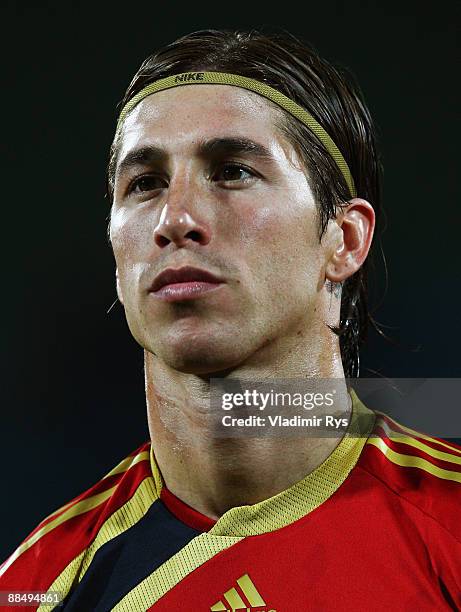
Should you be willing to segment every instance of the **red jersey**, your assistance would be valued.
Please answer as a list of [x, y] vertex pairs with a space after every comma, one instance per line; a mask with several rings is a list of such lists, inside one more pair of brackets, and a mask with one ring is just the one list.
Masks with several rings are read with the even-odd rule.
[[241, 610], [254, 612], [363, 611], [461, 610], [461, 447], [405, 428], [383, 414], [367, 409], [353, 393], [353, 408], [350, 428], [330, 456], [315, 470], [288, 489], [259, 503], [231, 508], [216, 521], [198, 513], [165, 488], [150, 442], [146, 442], [91, 488], [43, 520], [1, 567], [0, 591], [40, 591], [61, 594], [64, 611], [100, 611], [209, 612]]

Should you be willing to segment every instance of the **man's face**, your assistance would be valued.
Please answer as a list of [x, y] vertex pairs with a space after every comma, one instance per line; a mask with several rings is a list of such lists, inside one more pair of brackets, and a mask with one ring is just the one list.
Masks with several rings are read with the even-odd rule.
[[[267, 359], [270, 364], [270, 353], [287, 347], [300, 334], [309, 337], [325, 281], [326, 247], [319, 243], [316, 206], [301, 163], [294, 150], [275, 126], [279, 111], [257, 94], [232, 86], [190, 85], [157, 93], [145, 98], [125, 120], [115, 171], [114, 202], [110, 224], [110, 234], [118, 271], [120, 296], [132, 334], [141, 345], [173, 368], [185, 372], [205, 374]], [[216, 285], [197, 285], [199, 293], [190, 294], [166, 290], [152, 291], [152, 285], [157, 275], [167, 268], [179, 269], [188, 266], [208, 271], [223, 281]]]

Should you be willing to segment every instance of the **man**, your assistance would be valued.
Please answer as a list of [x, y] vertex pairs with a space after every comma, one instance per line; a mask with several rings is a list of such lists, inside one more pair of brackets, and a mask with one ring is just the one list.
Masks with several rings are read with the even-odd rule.
[[309, 610], [451, 610], [461, 606], [461, 530], [458, 517], [461, 487], [461, 449], [442, 440], [419, 434], [364, 406], [353, 392], [342, 394], [338, 406], [348, 428], [339, 436], [229, 435], [215, 425], [217, 408], [210, 399], [215, 378], [222, 383], [303, 379], [309, 381], [335, 380], [345, 389], [345, 377], [359, 376], [359, 349], [369, 318], [366, 303], [366, 264], [380, 207], [380, 166], [371, 119], [356, 87], [308, 47], [288, 35], [202, 31], [183, 37], [147, 59], [136, 74], [124, 98], [109, 161], [108, 189], [112, 204], [109, 233], [116, 261], [116, 286], [131, 332], [143, 349], [150, 439], [86, 492], [45, 519], [2, 566], [2, 592], [37, 591], [64, 598], [64, 610], [304, 611]]

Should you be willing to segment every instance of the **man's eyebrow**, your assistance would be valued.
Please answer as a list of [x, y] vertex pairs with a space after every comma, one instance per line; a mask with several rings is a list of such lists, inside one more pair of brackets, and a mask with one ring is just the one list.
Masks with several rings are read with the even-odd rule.
[[[273, 161], [274, 157], [269, 149], [263, 145], [247, 138], [239, 137], [219, 137], [204, 141], [199, 143], [197, 149], [198, 155], [203, 158], [212, 159], [227, 156], [247, 154], [245, 155], [251, 155], [264, 161]], [[141, 165], [146, 166], [151, 164], [164, 162], [168, 157], [167, 151], [159, 147], [151, 145], [146, 145], [128, 152], [122, 160], [117, 164], [116, 173], [120, 174], [135, 166]]]
[[122, 161], [117, 164], [116, 169], [116, 174], [120, 174], [135, 166], [143, 165], [146, 166], [153, 163], [157, 163], [165, 161], [167, 157], [166, 151], [162, 148], [151, 145], [147, 145], [128, 152], [122, 160]]
[[222, 157], [228, 155], [236, 155], [247, 154], [266, 161], [273, 161], [274, 157], [269, 149], [263, 145], [247, 138], [239, 137], [223, 137], [216, 138], [200, 143], [198, 147], [198, 152], [201, 157], [210, 158]]

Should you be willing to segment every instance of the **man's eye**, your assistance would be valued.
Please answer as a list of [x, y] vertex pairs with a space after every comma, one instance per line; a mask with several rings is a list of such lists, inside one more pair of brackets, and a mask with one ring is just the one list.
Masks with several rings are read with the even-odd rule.
[[167, 186], [166, 181], [160, 177], [151, 175], [146, 175], [138, 178], [134, 180], [131, 184], [129, 188], [129, 193], [136, 193], [153, 191], [159, 189], [161, 189]]
[[239, 164], [225, 164], [215, 172], [213, 176], [214, 180], [223, 182], [230, 181], [244, 181], [255, 176], [255, 174], [249, 169]]

